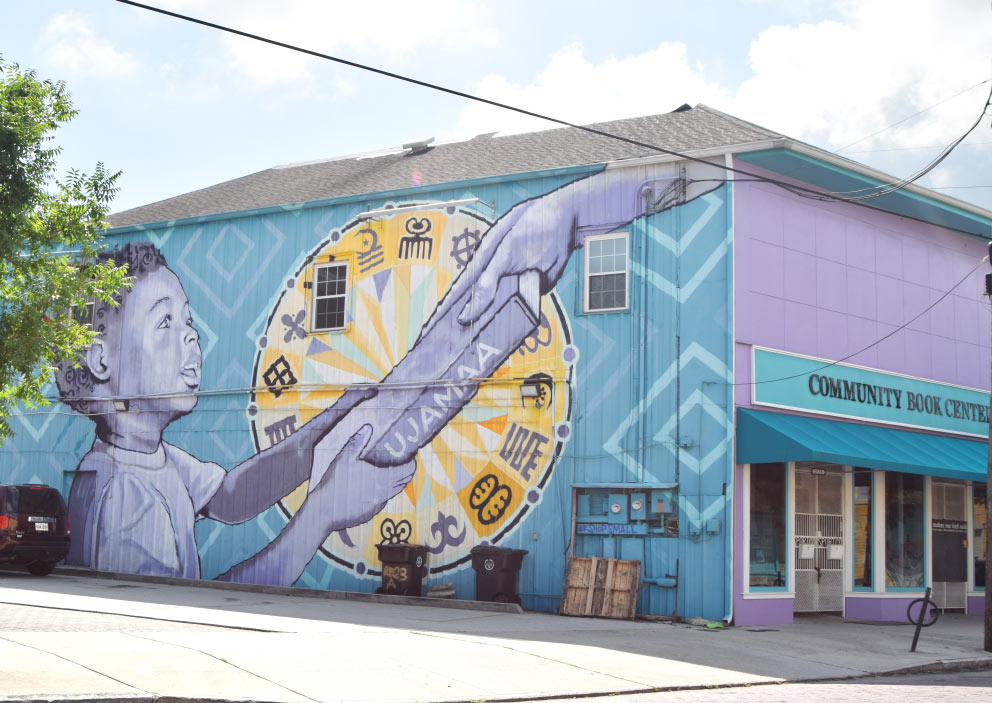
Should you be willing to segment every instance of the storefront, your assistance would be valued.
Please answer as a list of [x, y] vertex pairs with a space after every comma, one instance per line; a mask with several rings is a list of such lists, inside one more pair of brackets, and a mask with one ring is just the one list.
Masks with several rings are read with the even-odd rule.
[[943, 607], [979, 615], [983, 608], [988, 395], [982, 391], [756, 347], [752, 349], [752, 403], [737, 410], [738, 563], [735, 567], [735, 622], [741, 625], [791, 622], [796, 613], [839, 613], [851, 619], [903, 620], [909, 602], [932, 585], [935, 601]]

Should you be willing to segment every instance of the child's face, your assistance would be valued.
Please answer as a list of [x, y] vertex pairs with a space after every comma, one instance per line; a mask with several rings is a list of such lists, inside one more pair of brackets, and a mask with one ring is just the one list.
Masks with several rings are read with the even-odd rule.
[[193, 409], [197, 400], [195, 393], [200, 387], [202, 358], [196, 330], [193, 325], [187, 298], [179, 280], [173, 272], [165, 267], [138, 279], [129, 293], [123, 308], [120, 330], [108, 330], [109, 334], [119, 333], [120, 362], [117, 366], [117, 395], [132, 399], [132, 409], [149, 410], [172, 410], [177, 412], [176, 417]]

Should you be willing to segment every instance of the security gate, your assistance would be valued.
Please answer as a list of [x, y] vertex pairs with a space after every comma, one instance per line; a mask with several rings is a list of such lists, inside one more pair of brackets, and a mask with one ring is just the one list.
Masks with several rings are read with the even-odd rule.
[[795, 551], [794, 555], [795, 573], [794, 612], [841, 612], [843, 605], [843, 474], [826, 468], [816, 467], [797, 467], [795, 475]]
[[940, 608], [966, 608], [967, 567], [967, 538], [966, 490], [963, 484], [948, 484], [933, 482], [932, 487], [932, 514], [931, 518], [933, 599]]

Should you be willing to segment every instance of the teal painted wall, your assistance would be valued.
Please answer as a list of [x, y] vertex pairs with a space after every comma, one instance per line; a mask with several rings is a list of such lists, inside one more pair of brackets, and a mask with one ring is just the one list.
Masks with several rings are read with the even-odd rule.
[[[518, 586], [525, 608], [556, 610], [569, 546], [576, 555], [642, 559], [644, 576], [660, 579], [680, 565], [680, 589], [643, 587], [639, 611], [721, 619], [729, 610], [731, 437], [732, 244], [728, 187], [724, 186], [663, 212], [646, 215], [638, 193], [645, 182], [668, 182], [677, 174], [671, 165], [595, 173], [571, 172], [363, 198], [118, 231], [108, 238], [112, 247], [147, 241], [159, 249], [183, 289], [202, 356], [194, 411], [173, 413], [161, 441], [196, 458], [192, 466], [256, 467], [258, 453], [278, 443], [264, 428], [282, 422], [299, 431], [311, 417], [364, 375], [383, 386], [340, 423], [369, 423], [379, 449], [317, 445], [318, 464], [328, 452], [384, 470], [400, 436], [380, 425], [386, 416], [408, 422], [410, 407], [429, 414], [410, 388], [441, 390], [454, 386], [472, 397], [415, 458], [414, 477], [384, 509], [350, 517], [364, 521], [333, 532], [316, 555], [305, 539], [293, 542], [278, 560], [244, 566], [287, 530], [308, 492], [255, 514], [252, 506], [269, 487], [249, 490], [239, 507], [254, 516], [237, 525], [209, 518], [196, 521], [194, 557], [201, 577], [214, 578], [233, 568], [241, 580], [287, 582], [311, 588], [372, 591], [381, 583], [373, 545], [384, 539], [408, 538], [431, 547], [427, 585], [454, 582], [458, 597], [472, 598], [475, 590], [467, 549], [483, 541], [528, 550]], [[505, 361], [481, 385], [456, 371], [464, 358], [440, 375], [462, 381], [440, 386], [430, 364], [459, 356], [462, 328], [448, 318], [446, 333], [430, 333], [466, 263], [455, 254], [472, 222], [485, 234], [488, 223], [510, 213], [486, 237], [465, 274], [483, 283], [485, 266], [511, 268], [519, 307], [526, 311], [533, 280], [544, 293], [530, 328], [508, 313], [473, 331], [475, 345], [487, 333], [496, 347], [511, 345]], [[14, 417], [15, 436], [0, 449], [0, 474], [5, 482], [37, 481], [59, 486], [66, 495], [94, 441], [94, 422], [59, 402]], [[572, 537], [573, 485], [604, 484], [677, 484], [679, 536]], [[615, 230], [630, 233], [629, 310], [609, 313], [583, 313], [584, 237]], [[308, 272], [329, 255], [349, 263], [351, 294], [345, 332], [312, 334]], [[431, 221], [433, 252], [422, 262], [402, 260], [403, 237], [415, 237], [407, 217], [380, 218], [371, 236], [354, 220], [357, 213], [391, 204], [472, 198], [483, 201], [467, 208], [415, 214]], [[551, 376], [551, 403], [540, 409], [520, 400], [519, 381], [538, 372]], [[490, 251], [486, 242], [520, 212], [528, 234]], [[338, 486], [337, 496], [366, 497], [381, 474], [367, 474]], [[280, 457], [265, 468], [283, 482], [300, 471], [301, 453]], [[117, 354], [124, 375], [165, 373], [158, 365]], [[181, 529], [149, 517], [134, 534], [149, 533], [149, 544]], [[515, 457], [509, 449], [517, 425], [543, 440]], [[108, 474], [132, 471], [120, 457], [93, 471], [99, 488]], [[290, 372], [262, 378], [280, 356]], [[88, 536], [77, 519], [73, 537], [97, 542], [92, 525]], [[364, 273], [378, 244], [384, 248], [383, 261]], [[167, 412], [148, 400], [135, 399], [129, 413], [149, 402], [149, 412]], [[302, 535], [328, 528], [297, 520]], [[315, 492], [329, 511], [335, 497]], [[402, 474], [399, 452], [391, 475]], [[304, 564], [297, 579], [290, 562]]]

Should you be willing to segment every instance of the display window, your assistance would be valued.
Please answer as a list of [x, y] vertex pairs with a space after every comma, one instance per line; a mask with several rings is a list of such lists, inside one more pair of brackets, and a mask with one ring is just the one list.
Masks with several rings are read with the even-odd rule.
[[887, 472], [885, 478], [885, 580], [886, 590], [919, 590], [924, 587], [926, 558], [925, 543], [925, 477], [917, 475], [894, 472]]
[[787, 508], [786, 501], [787, 479], [786, 464], [751, 464], [750, 473], [750, 516], [749, 585], [751, 590], [786, 590], [788, 564], [786, 542]]
[[873, 471], [866, 469], [856, 468], [853, 473], [853, 495], [854, 501], [853, 528], [853, 590], [872, 591], [874, 586], [873, 576], [872, 531], [873, 509]]

